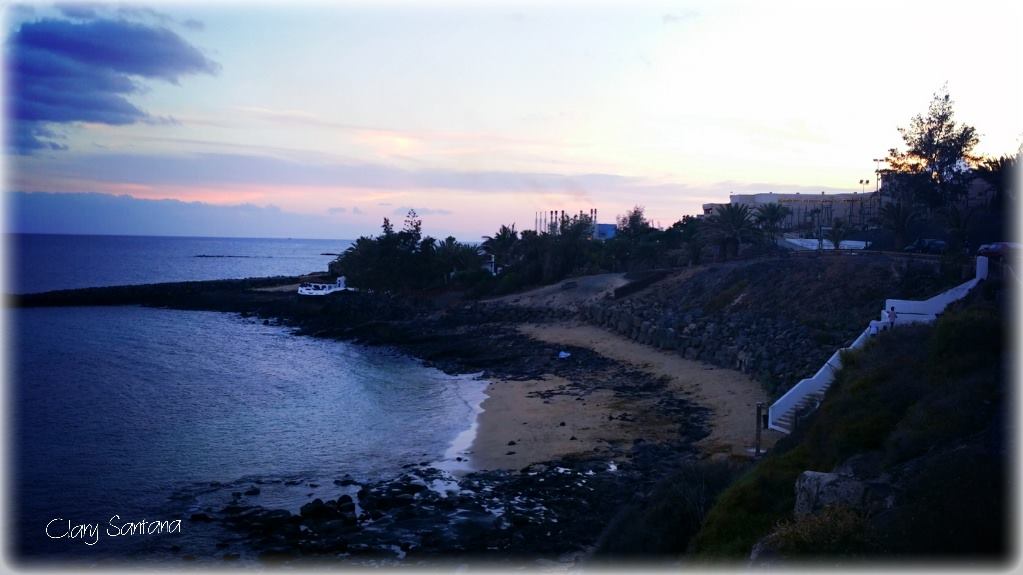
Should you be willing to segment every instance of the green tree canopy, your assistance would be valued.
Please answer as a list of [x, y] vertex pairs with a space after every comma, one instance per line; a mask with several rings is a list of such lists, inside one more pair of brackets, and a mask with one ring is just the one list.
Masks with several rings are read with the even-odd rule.
[[494, 257], [498, 266], [504, 266], [511, 263], [519, 237], [514, 224], [510, 226], [502, 225], [494, 236], [484, 236], [484, 241], [481, 247], [486, 254]]
[[916, 199], [932, 207], [946, 205], [962, 197], [966, 192], [967, 176], [970, 172], [970, 165], [979, 159], [972, 153], [979, 140], [976, 129], [972, 126], [956, 123], [952, 101], [946, 87], [935, 93], [926, 114], [918, 115], [912, 118], [908, 127], [898, 129], [907, 148], [904, 152], [894, 148], [890, 150], [887, 160], [890, 166], [889, 174], [900, 178]]
[[773, 202], [757, 207], [755, 218], [758, 224], [768, 237], [772, 244], [776, 241], [778, 233], [785, 218], [791, 213], [791, 209], [776, 202]]
[[739, 247], [743, 241], [748, 241], [752, 239], [754, 228], [754, 219], [753, 214], [748, 205], [731, 203], [717, 206], [714, 213], [707, 218], [704, 228], [711, 239], [721, 245], [726, 256], [730, 246], [734, 246], [734, 252], [737, 256]]
[[650, 231], [652, 227], [646, 218], [643, 207], [637, 205], [625, 214], [617, 217], [618, 233], [625, 236], [637, 236]]

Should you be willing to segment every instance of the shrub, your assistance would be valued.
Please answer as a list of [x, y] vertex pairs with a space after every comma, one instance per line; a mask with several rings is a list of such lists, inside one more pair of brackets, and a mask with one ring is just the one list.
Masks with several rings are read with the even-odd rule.
[[733, 463], [723, 462], [702, 462], [687, 465], [658, 485], [645, 503], [627, 508], [614, 519], [601, 538], [597, 552], [599, 556], [613, 557], [647, 555], [681, 554], [685, 551], [690, 539], [698, 530], [704, 517], [719, 493], [741, 473], [742, 468]]
[[879, 548], [877, 538], [863, 513], [847, 507], [838, 506], [826, 508], [819, 513], [781, 522], [764, 542], [781, 557], [819, 558], [826, 557], [860, 557]]
[[[967, 459], [967, 452], [947, 448], [985, 432], [996, 438], [1002, 429], [995, 423], [1004, 401], [1007, 372], [1003, 364], [1004, 322], [996, 309], [984, 303], [946, 314], [933, 326], [912, 326], [881, 334], [861, 350], [844, 355], [843, 366], [822, 405], [806, 426], [777, 444], [773, 452], [721, 494], [693, 541], [693, 551], [704, 557], [746, 558], [755, 543], [782, 522], [779, 536], [789, 552], [802, 555], [808, 545], [821, 545], [831, 550], [825, 554], [853, 554], [872, 549], [872, 543], [856, 534], [859, 519], [840, 510], [822, 518], [791, 521], [796, 477], [805, 470], [829, 472], [839, 463], [858, 453], [882, 449], [887, 466], [945, 448], [963, 460], [953, 472], [937, 462], [916, 480], [920, 488], [905, 511], [896, 514], [888, 529], [902, 546], [900, 553], [948, 552], [983, 553], [998, 549], [1005, 531], [1002, 522], [983, 523], [983, 514], [994, 515], [1006, 503], [997, 471], [999, 456], [982, 453]], [[925, 514], [928, 518], [928, 537], [907, 535]], [[942, 510], [946, 508], [961, 520], [942, 519]], [[956, 531], [970, 531], [970, 536], [955, 538]], [[955, 493], [955, 502], [948, 502], [948, 493]]]

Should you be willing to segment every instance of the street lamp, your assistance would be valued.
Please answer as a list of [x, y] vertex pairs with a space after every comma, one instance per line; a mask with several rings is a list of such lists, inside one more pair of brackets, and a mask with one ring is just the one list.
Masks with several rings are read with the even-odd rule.
[[[871, 161], [875, 161], [875, 192], [879, 191], [880, 176], [881, 172], [880, 168], [880, 164], [886, 162], [887, 160], [883, 158], [875, 158]], [[879, 198], [880, 199], [880, 194], [878, 194]], [[880, 200], [878, 204], [880, 205]]]
[[868, 185], [870, 181], [869, 179], [862, 179], [858, 181], [861, 186], [861, 193], [865, 191], [865, 185]]

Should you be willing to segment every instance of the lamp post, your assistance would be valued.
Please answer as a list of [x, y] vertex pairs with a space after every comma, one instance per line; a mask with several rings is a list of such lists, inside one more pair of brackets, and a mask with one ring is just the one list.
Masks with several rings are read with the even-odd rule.
[[[861, 195], [860, 202], [860, 226], [865, 226], [864, 221], [863, 198]], [[861, 185], [861, 194], [865, 193], [865, 186], [870, 183], [870, 179], [862, 179], [858, 181]]]
[[881, 179], [880, 173], [881, 174], [880, 164], [886, 162], [886, 159], [882, 158], [875, 158], [871, 160], [875, 163], [875, 192], [878, 192], [878, 207], [880, 210], [881, 200], [879, 191], [880, 177]]
[[875, 158], [871, 160], [875, 163], [875, 168], [876, 180], [875, 191], [879, 191], [879, 182], [881, 170], [880, 169], [880, 163], [887, 161], [882, 158]]

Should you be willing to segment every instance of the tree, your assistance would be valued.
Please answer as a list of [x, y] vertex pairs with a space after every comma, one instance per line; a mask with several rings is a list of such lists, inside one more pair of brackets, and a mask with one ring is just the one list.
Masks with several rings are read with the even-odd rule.
[[633, 237], [644, 234], [652, 229], [651, 225], [645, 216], [643, 207], [636, 205], [632, 210], [628, 211], [625, 215], [617, 217], [618, 231], [619, 234], [627, 237]]
[[403, 250], [410, 252], [418, 251], [422, 235], [422, 222], [413, 208], [408, 210], [402, 231], [399, 234], [399, 244]]
[[957, 205], [951, 205], [941, 212], [949, 234], [949, 251], [953, 253], [961, 253], [969, 238], [969, 226], [974, 214], [974, 209], [967, 207], [961, 207]]
[[480, 264], [476, 246], [460, 244], [452, 236], [441, 242], [429, 236], [422, 236], [422, 223], [414, 210], [410, 210], [401, 231], [395, 232], [389, 220], [384, 218], [381, 234], [374, 238], [362, 237], [330, 264], [331, 271], [345, 276], [348, 286], [375, 290], [405, 292], [437, 288], [449, 283], [457, 272], [468, 272], [468, 278], [475, 272], [479, 272]]
[[714, 214], [707, 218], [706, 228], [711, 238], [721, 245], [723, 249], [723, 255], [727, 258], [729, 246], [734, 245], [734, 252], [737, 256], [739, 247], [743, 241], [751, 238], [754, 227], [753, 216], [751, 211], [747, 205], [730, 203], [717, 207]]
[[993, 191], [989, 208], [996, 211], [1012, 206], [1015, 200], [1013, 180], [1017, 169], [1019, 156], [1004, 155], [996, 158], [983, 158], [976, 167], [975, 174], [983, 180]]
[[881, 223], [883, 227], [892, 231], [895, 236], [895, 249], [901, 249], [905, 244], [905, 240], [910, 224], [916, 219], [917, 213], [908, 202], [898, 201], [881, 206], [880, 215]]
[[778, 232], [784, 219], [790, 215], [792, 209], [775, 202], [758, 206], [755, 217], [758, 224], [765, 233], [772, 244], [776, 243]]
[[705, 241], [703, 236], [701, 220], [694, 216], [686, 215], [680, 220], [671, 226], [678, 231], [680, 240], [685, 246], [689, 259], [690, 265], [699, 265]]
[[846, 223], [841, 218], [834, 218], [830, 227], [827, 239], [831, 241], [835, 250], [840, 249], [841, 242], [848, 236], [849, 229]]
[[904, 153], [892, 148], [887, 160], [894, 174], [918, 174], [924, 177], [915, 181], [914, 190], [918, 199], [932, 208], [949, 204], [965, 194], [970, 164], [978, 159], [971, 153], [979, 141], [976, 129], [971, 126], [955, 122], [952, 101], [947, 91], [947, 86], [943, 86], [933, 97], [926, 115], [916, 115], [910, 122], [909, 128], [898, 128], [907, 149]]
[[518, 240], [518, 234], [515, 229], [515, 223], [510, 227], [502, 225], [494, 236], [484, 236], [484, 241], [481, 246], [484, 252], [494, 257], [495, 261], [498, 266], [503, 266], [507, 265], [511, 262], [515, 246]]

